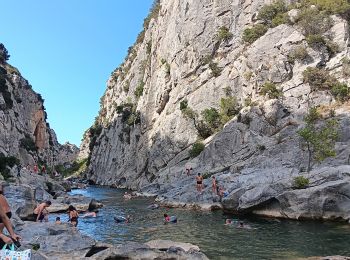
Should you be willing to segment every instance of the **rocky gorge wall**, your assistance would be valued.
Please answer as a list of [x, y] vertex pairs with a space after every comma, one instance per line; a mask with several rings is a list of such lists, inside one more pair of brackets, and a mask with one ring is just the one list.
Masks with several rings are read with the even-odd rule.
[[60, 164], [72, 162], [76, 157], [78, 153], [78, 147], [68, 144], [62, 145], [58, 143], [55, 132], [51, 129], [47, 120], [47, 116], [41, 95], [33, 91], [32, 87], [27, 80], [23, 78], [18, 70], [7, 62], [9, 55], [4, 45], [0, 43], [0, 141], [0, 154], [6, 157], [13, 156], [20, 159], [22, 166], [33, 165], [39, 163], [45, 163], [50, 166]]
[[[284, 20], [274, 25], [266, 24], [258, 38], [245, 30], [264, 23], [258, 14], [262, 7], [272, 1], [227, 0], [223, 1], [204, 0], [192, 1], [169, 0], [156, 3], [145, 21], [144, 28], [123, 64], [113, 72], [107, 83], [107, 89], [101, 100], [101, 108], [96, 122], [85, 135], [81, 152], [89, 156], [89, 167], [85, 177], [98, 184], [121, 186], [159, 195], [158, 199], [164, 203], [196, 204], [215, 203], [218, 197], [211, 193], [211, 179], [204, 180], [206, 188], [200, 197], [194, 190], [194, 176], [187, 177], [184, 173], [185, 167], [192, 167], [195, 174], [201, 172], [208, 176], [214, 175], [229, 194], [223, 201], [222, 206], [230, 210], [293, 218], [333, 218], [350, 219], [349, 159], [350, 155], [350, 106], [346, 98], [340, 101], [331, 90], [322, 87], [316, 88], [317, 77], [308, 78], [305, 72], [311, 67], [347, 88], [349, 80], [346, 70], [349, 56], [349, 26], [344, 16], [323, 10], [321, 6], [309, 5], [309, 10], [327, 14], [311, 29], [299, 20], [304, 11], [296, 4], [283, 12]], [[317, 107], [325, 120], [331, 117], [338, 121], [339, 137], [335, 145], [336, 156], [315, 164], [312, 172], [306, 173], [307, 153], [301, 144], [298, 132], [305, 124], [304, 117], [312, 107]], [[191, 159], [189, 152], [199, 136], [193, 121], [180, 108], [185, 104], [192, 109], [199, 119], [204, 117], [201, 111], [210, 108], [221, 109], [222, 98], [233, 98], [238, 102], [239, 112], [225, 121], [224, 127], [202, 140], [206, 148], [197, 156]], [[307, 176], [311, 183], [304, 189], [293, 189], [293, 179], [301, 175]], [[304, 28], [315, 30], [328, 20], [329, 24], [323, 28], [316, 43], [313, 35]], [[302, 57], [295, 55], [296, 51], [303, 49]], [[263, 93], [265, 86], [272, 87], [269, 91]]]

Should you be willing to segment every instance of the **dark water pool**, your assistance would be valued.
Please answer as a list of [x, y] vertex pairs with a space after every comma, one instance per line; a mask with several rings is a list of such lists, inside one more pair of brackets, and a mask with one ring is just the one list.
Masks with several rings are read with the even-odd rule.
[[[99, 216], [95, 219], [84, 219], [80, 218], [78, 228], [84, 233], [101, 241], [118, 244], [127, 241], [144, 242], [155, 239], [168, 239], [176, 241], [187, 242], [198, 245], [205, 254], [211, 259], [295, 259], [301, 257], [336, 255], [350, 255], [350, 224], [333, 223], [285, 221], [274, 219], [251, 218], [242, 220], [252, 226], [252, 230], [243, 230], [230, 226], [225, 226], [224, 222], [226, 218], [235, 216], [224, 215], [221, 211], [213, 212], [205, 212], [180, 209], [169, 209], [161, 208], [153, 211], [146, 209], [147, 205], [151, 204], [152, 200], [144, 198], [137, 198], [125, 202], [122, 197], [124, 190], [94, 187], [83, 190], [74, 190], [73, 194], [79, 194], [100, 200], [104, 203], [105, 207], [100, 210]], [[119, 215], [128, 215], [132, 216], [133, 222], [129, 224], [115, 224], [113, 217]], [[163, 225], [163, 216], [165, 212], [178, 217], [178, 224]], [[61, 217], [63, 221], [67, 221], [67, 216], [62, 213]], [[51, 222], [57, 215], [53, 215], [50, 218]]]

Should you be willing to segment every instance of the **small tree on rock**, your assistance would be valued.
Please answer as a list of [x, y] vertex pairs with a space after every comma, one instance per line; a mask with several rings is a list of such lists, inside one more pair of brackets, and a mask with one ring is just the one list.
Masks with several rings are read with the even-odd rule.
[[320, 162], [329, 157], [333, 157], [336, 155], [335, 148], [335, 143], [338, 137], [338, 122], [334, 119], [328, 120], [324, 122], [319, 122], [320, 116], [316, 108], [311, 108], [308, 115], [305, 118], [306, 126], [298, 131], [299, 136], [302, 138], [303, 143], [307, 150], [308, 154], [308, 164], [307, 171], [309, 172], [311, 169], [313, 161]]

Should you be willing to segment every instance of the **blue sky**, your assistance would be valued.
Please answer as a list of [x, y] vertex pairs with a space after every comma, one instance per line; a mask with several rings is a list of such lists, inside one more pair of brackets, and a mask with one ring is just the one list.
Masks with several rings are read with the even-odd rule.
[[56, 132], [59, 142], [63, 143], [67, 141], [79, 145], [84, 131], [91, 126], [99, 109], [99, 100], [106, 87], [106, 82], [111, 73], [125, 58], [128, 47], [134, 43], [138, 34], [142, 29], [143, 20], [147, 15], [153, 0], [62, 0], [58, 1], [38, 0], [0, 0], [1, 14], [0, 42], [4, 43], [11, 56], [9, 63], [18, 68], [24, 77], [28, 79], [34, 90], [41, 94], [44, 99], [50, 125]]

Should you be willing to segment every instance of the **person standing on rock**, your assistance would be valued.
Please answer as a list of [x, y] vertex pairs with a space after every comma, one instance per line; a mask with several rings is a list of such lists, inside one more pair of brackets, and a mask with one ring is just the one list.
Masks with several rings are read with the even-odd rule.
[[212, 176], [212, 190], [214, 194], [217, 194], [217, 184], [215, 176]]
[[48, 207], [52, 204], [51, 201], [47, 201], [45, 202], [40, 204], [34, 209], [34, 213], [35, 221], [38, 222], [40, 221], [41, 222], [45, 219], [45, 215], [48, 215], [48, 212], [46, 213], [47, 210], [45, 209]]
[[47, 174], [46, 173], [46, 169], [44, 164], [41, 169], [41, 175]]
[[38, 166], [36, 165], [35, 164], [33, 168], [34, 174], [37, 174], [38, 172]]
[[198, 173], [197, 177], [196, 175], [196, 181], [197, 185], [196, 183], [197, 190], [200, 194], [202, 193], [203, 185], [203, 176], [201, 176], [201, 173]]
[[193, 171], [192, 167], [188, 168], [188, 166], [185, 170], [185, 171], [188, 177], [189, 175], [190, 177], [191, 173], [192, 169]]
[[78, 221], [79, 215], [76, 209], [73, 205], [70, 205], [68, 209], [68, 212], [69, 220], [74, 227], [76, 227], [78, 225]]
[[22, 168], [20, 164], [17, 166], [17, 177], [21, 177], [21, 170]]

